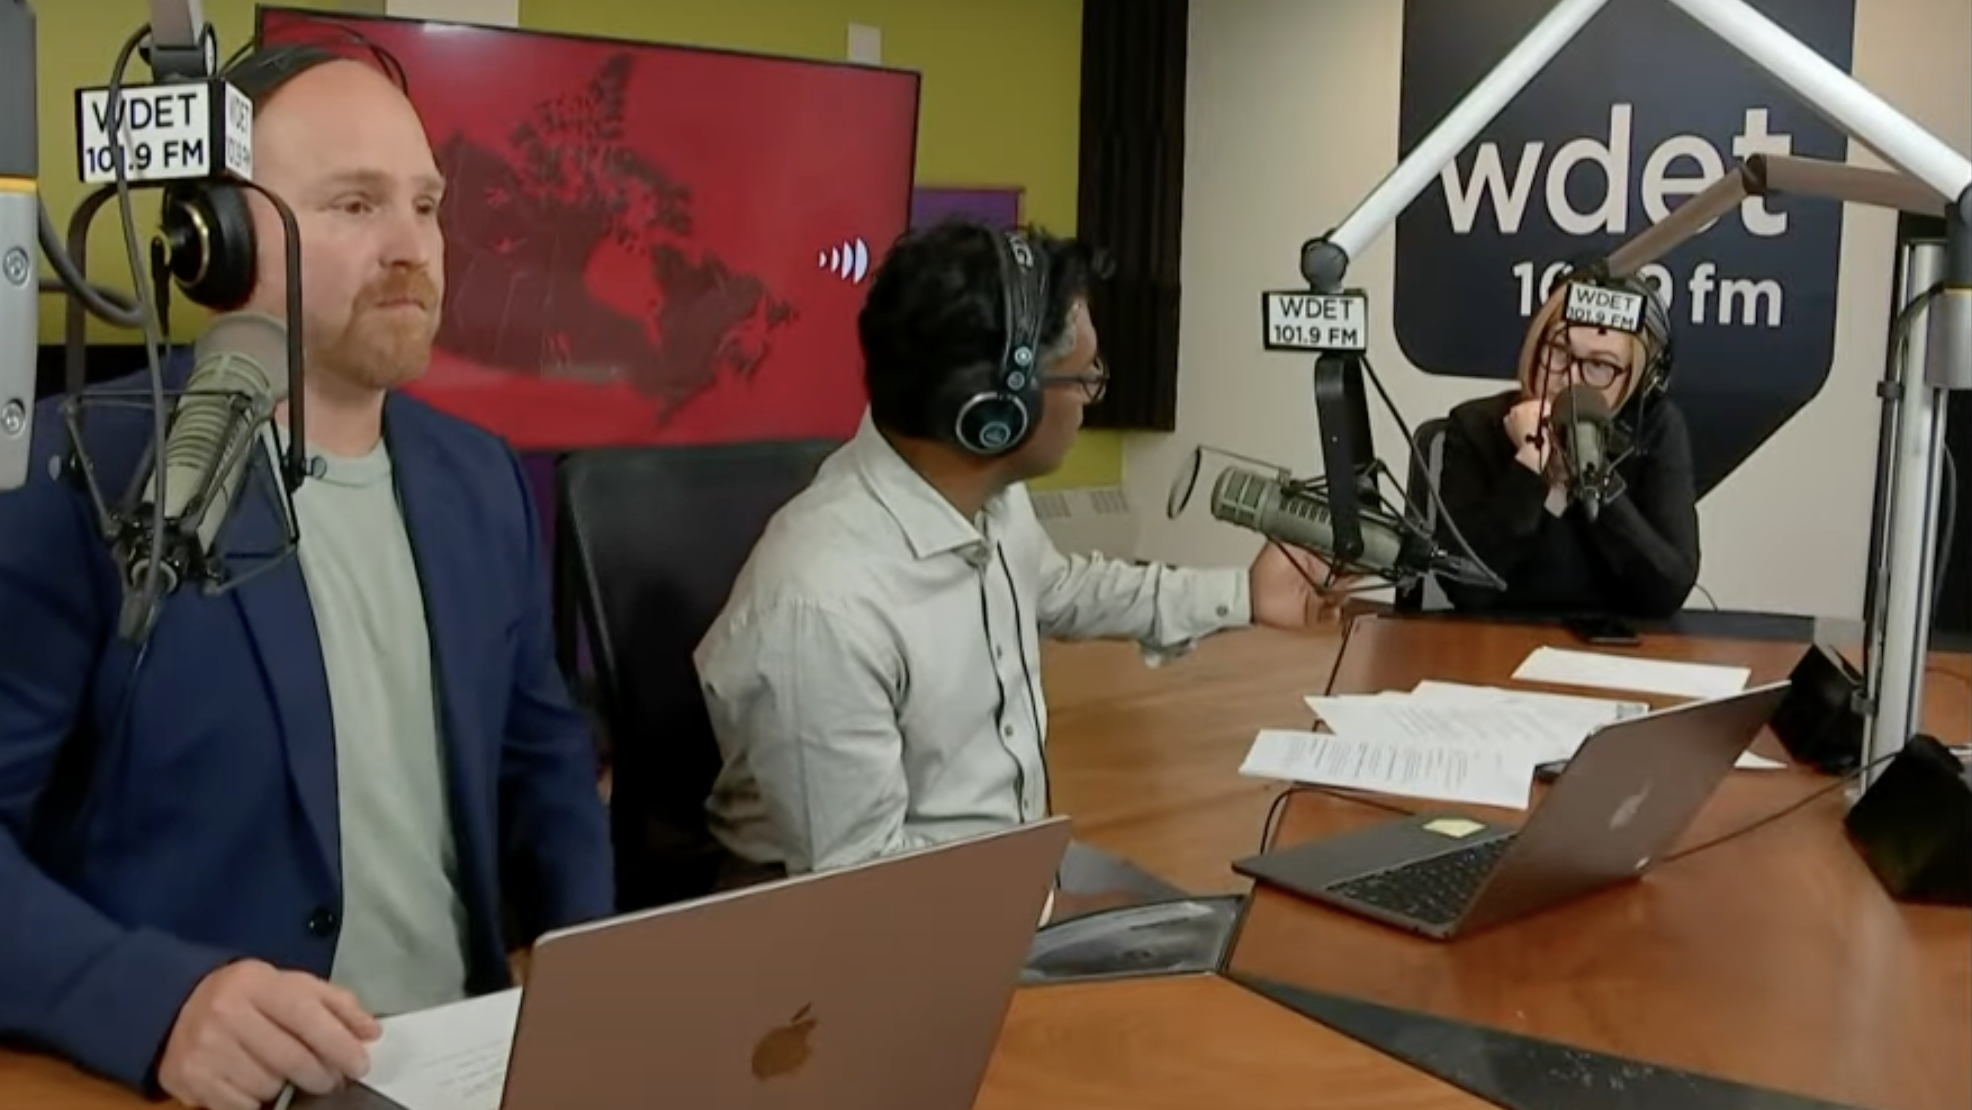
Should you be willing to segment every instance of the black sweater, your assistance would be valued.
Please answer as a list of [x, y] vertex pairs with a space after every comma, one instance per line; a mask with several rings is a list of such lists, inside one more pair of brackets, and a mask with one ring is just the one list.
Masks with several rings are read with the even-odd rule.
[[[1573, 503], [1559, 518], [1546, 509], [1549, 480], [1518, 462], [1502, 422], [1520, 395], [1509, 392], [1464, 403], [1450, 412], [1438, 484], [1443, 507], [1478, 556], [1508, 585], [1504, 591], [1447, 581], [1440, 584], [1458, 610], [1554, 616], [1609, 613], [1643, 619], [1666, 617], [1680, 609], [1696, 583], [1700, 562], [1696, 500], [1689, 434], [1681, 414], [1667, 399], [1653, 398], [1644, 408], [1637, 450], [1616, 468], [1622, 490], [1602, 508], [1594, 523]], [[1440, 521], [1439, 542], [1457, 550], [1451, 529]]]

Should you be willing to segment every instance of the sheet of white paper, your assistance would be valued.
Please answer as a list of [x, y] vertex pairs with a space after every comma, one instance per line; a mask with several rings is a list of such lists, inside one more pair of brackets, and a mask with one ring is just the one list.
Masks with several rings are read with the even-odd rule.
[[383, 1019], [381, 1037], [371, 1048], [371, 1069], [362, 1083], [408, 1110], [499, 1110], [521, 996], [520, 987], [462, 1002]]
[[1743, 692], [1751, 676], [1750, 668], [1677, 662], [1541, 647], [1532, 652], [1512, 676], [1515, 680], [1643, 692], [1690, 698], [1712, 698]]
[[1535, 705], [1506, 701], [1479, 701], [1470, 699], [1317, 697], [1307, 699], [1309, 706], [1332, 731], [1351, 738], [1386, 739], [1420, 743], [1443, 743], [1502, 750], [1526, 761], [1529, 768], [1541, 762], [1569, 758], [1600, 719], [1589, 719], [1581, 713], [1553, 713]]
[[[1426, 680], [1409, 692], [1393, 691], [1369, 696], [1305, 699], [1311, 710], [1338, 732], [1398, 728], [1441, 739], [1516, 745], [1526, 750], [1537, 764], [1571, 758], [1591, 731], [1603, 725], [1649, 713], [1648, 703], [1586, 697]], [[1735, 765], [1742, 770], [1778, 770], [1786, 765], [1749, 752], [1741, 755]], [[1392, 714], [1390, 705], [1407, 700], [1426, 709]], [[1336, 723], [1337, 718], [1350, 720], [1348, 729]], [[1365, 718], [1386, 715], [1374, 722]]]
[[1285, 730], [1264, 730], [1258, 736], [1240, 770], [1245, 775], [1427, 799], [1526, 809], [1531, 786], [1532, 762], [1509, 748], [1391, 738], [1364, 738]]

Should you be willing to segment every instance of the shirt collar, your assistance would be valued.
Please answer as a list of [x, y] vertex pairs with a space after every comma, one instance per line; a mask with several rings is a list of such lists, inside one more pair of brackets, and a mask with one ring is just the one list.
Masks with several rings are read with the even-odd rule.
[[[915, 557], [921, 560], [952, 552], [974, 558], [985, 553], [988, 542], [986, 536], [910, 465], [878, 430], [867, 410], [850, 447], [854, 467], [865, 487], [900, 527]], [[987, 516], [998, 503], [998, 495], [987, 506]]]

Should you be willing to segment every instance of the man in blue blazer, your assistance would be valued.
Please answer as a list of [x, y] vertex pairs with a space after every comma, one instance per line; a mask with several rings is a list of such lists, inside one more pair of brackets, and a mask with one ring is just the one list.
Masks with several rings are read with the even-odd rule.
[[[507, 954], [543, 931], [612, 913], [610, 850], [591, 741], [553, 662], [541, 536], [516, 457], [496, 438], [393, 391], [428, 365], [444, 286], [439, 177], [421, 122], [402, 92], [374, 68], [312, 49], [250, 58], [233, 78], [256, 101], [255, 178], [290, 203], [301, 227], [308, 448], [314, 472], [293, 497], [301, 537], [295, 557], [227, 594], [175, 591], [140, 647], [117, 634], [123, 583], [79, 485], [47, 469], [71, 449], [61, 416], [49, 406], [37, 418], [37, 472], [28, 489], [0, 496], [0, 1037], [61, 1054], [129, 1085], [216, 1110], [250, 1110], [289, 1085], [320, 1093], [362, 1075], [378, 1016], [510, 986]], [[125, 489], [150, 443], [150, 413], [98, 411], [81, 444], [111, 496]], [[262, 467], [227, 521], [228, 551], [273, 551], [286, 533], [268, 469]], [[256, 199], [249, 308], [281, 317], [285, 283], [279, 223]]]

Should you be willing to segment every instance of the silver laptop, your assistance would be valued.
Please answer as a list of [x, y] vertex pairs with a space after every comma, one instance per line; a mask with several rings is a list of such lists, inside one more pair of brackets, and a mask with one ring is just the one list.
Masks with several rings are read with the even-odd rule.
[[1054, 818], [1001, 832], [548, 934], [534, 948], [500, 1105], [503, 1110], [610, 1110], [670, 1106], [709, 1110], [773, 1107], [777, 1110], [966, 1110], [973, 1105], [1071, 830], [1066, 818]]
[[1691, 703], [1601, 726], [1588, 736], [1541, 802], [1518, 829], [1451, 813], [1430, 813], [1237, 861], [1233, 869], [1260, 882], [1433, 938], [1448, 939], [1550, 908], [1643, 875], [1670, 850], [1777, 708], [1790, 685], [1782, 681], [1721, 698]]

